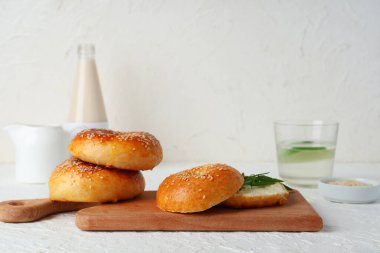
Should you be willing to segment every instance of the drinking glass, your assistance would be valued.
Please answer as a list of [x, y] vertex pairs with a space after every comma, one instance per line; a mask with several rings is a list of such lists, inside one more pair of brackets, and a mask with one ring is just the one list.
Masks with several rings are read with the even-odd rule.
[[276, 121], [274, 125], [279, 174], [283, 180], [291, 184], [305, 186], [316, 186], [320, 178], [332, 175], [339, 123], [335, 122], [314, 120], [310, 121]]

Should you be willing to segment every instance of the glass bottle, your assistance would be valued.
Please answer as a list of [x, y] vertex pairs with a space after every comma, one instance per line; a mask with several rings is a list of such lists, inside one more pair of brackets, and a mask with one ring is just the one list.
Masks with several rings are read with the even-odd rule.
[[74, 84], [68, 121], [63, 128], [70, 134], [70, 137], [72, 137], [81, 130], [89, 128], [108, 128], [108, 123], [104, 103], [95, 60], [95, 48], [93, 44], [80, 44], [78, 47], [78, 62], [76, 78]]

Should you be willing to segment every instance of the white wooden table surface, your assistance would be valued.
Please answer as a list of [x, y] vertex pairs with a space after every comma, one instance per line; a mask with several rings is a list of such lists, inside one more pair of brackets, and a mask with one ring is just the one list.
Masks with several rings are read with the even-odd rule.
[[[297, 188], [311, 204], [324, 220], [324, 227], [322, 231], [314, 233], [255, 232], [84, 232], [75, 227], [75, 212], [54, 215], [34, 223], [10, 224], [0, 222], [0, 252], [136, 252], [261, 252], [265, 253], [276, 252], [335, 252], [380, 252], [380, 200], [371, 204], [341, 204], [328, 202], [320, 196], [317, 189]], [[22, 184], [15, 181], [13, 165], [0, 165], [0, 201], [13, 199], [44, 198], [48, 197], [48, 184]], [[160, 182], [169, 174], [203, 163], [163, 163], [152, 171], [144, 172], [148, 190], [156, 190]], [[367, 177], [380, 180], [380, 164], [362, 164], [336, 164], [334, 171], [334, 176], [354, 176]], [[271, 172], [271, 176], [277, 176], [276, 164], [255, 164], [229, 163], [234, 167], [245, 173]]]

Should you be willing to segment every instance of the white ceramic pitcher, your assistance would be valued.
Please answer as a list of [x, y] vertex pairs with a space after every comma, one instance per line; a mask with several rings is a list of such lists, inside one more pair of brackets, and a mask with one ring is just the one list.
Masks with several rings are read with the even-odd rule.
[[20, 124], [13, 124], [5, 127], [4, 129], [9, 133], [15, 148], [15, 168], [17, 181], [28, 183], [46, 183], [55, 167], [67, 157], [66, 146], [66, 136], [61, 126], [39, 126]]

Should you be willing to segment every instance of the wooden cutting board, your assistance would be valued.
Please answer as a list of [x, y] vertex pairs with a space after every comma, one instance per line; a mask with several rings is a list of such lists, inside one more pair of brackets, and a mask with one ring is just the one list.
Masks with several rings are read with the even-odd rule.
[[155, 198], [156, 192], [148, 191], [142, 195], [135, 199], [129, 201], [111, 204], [107, 204], [83, 209], [77, 212], [76, 217], [76, 223], [77, 227], [83, 230], [96, 231], [102, 230], [103, 231], [312, 231], [318, 231], [322, 229], [323, 223], [321, 218], [299, 192], [295, 191], [290, 194], [288, 202], [284, 206], [280, 206], [252, 209], [235, 209], [220, 207], [214, 207], [204, 212], [188, 214], [171, 213], [162, 211], [156, 207]]

